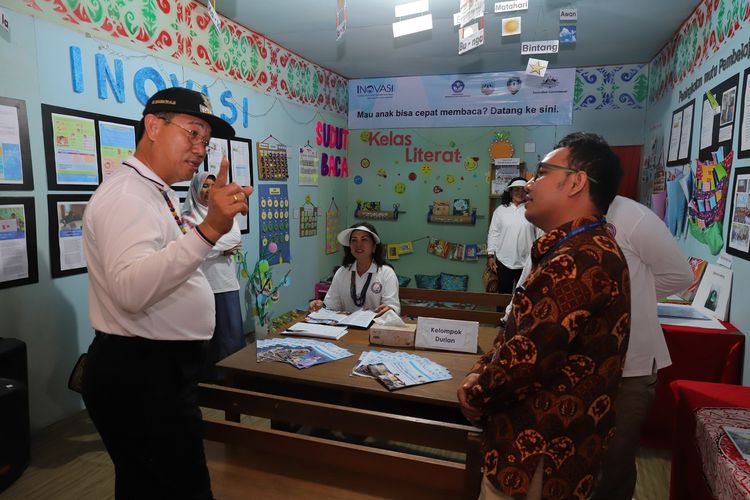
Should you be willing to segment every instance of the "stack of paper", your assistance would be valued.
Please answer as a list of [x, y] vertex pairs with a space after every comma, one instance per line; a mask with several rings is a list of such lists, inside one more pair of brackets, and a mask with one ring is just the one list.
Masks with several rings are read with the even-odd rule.
[[353, 370], [351, 375], [370, 377], [375, 378], [390, 390], [442, 380], [447, 380], [453, 378], [448, 369], [426, 358], [401, 351], [397, 352], [385, 351], [365, 351], [361, 355]]
[[337, 340], [344, 336], [347, 332], [346, 327], [340, 326], [331, 326], [319, 324], [299, 322], [287, 328], [288, 329], [281, 334], [306, 336], [330, 339]]
[[344, 358], [353, 355], [349, 351], [330, 343], [306, 339], [279, 338], [259, 340], [256, 343], [256, 358], [258, 362], [267, 361], [279, 361], [288, 363], [300, 369]]
[[347, 317], [347, 313], [338, 313], [325, 308], [318, 309], [320, 310], [312, 312], [306, 317], [306, 321], [312, 323], [330, 324], [334, 325], [338, 324], [340, 320], [342, 320]]

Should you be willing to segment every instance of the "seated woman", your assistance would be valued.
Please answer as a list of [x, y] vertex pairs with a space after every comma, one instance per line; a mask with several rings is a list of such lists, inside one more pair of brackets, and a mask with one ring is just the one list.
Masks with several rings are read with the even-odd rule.
[[310, 312], [325, 307], [331, 310], [353, 312], [360, 309], [373, 310], [379, 316], [392, 309], [396, 314], [400, 314], [400, 305], [398, 293], [398, 279], [392, 267], [385, 261], [382, 244], [375, 228], [370, 223], [358, 223], [339, 233], [337, 237], [338, 241], [344, 248], [343, 264], [334, 275], [333, 280], [324, 300], [312, 300], [309, 305]]

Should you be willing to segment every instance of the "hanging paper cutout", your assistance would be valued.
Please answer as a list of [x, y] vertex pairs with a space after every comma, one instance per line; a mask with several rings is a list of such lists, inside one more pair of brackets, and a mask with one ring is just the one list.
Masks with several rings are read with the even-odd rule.
[[261, 255], [270, 243], [276, 243], [278, 251], [268, 257], [269, 264], [273, 265], [291, 261], [290, 248], [289, 217], [289, 204], [286, 184], [260, 184], [258, 188], [259, 192], [259, 220], [260, 233], [259, 242]]
[[337, 236], [340, 230], [339, 227], [339, 209], [335, 202], [334, 198], [332, 198], [329, 208], [326, 214], [326, 246], [325, 248], [326, 254], [331, 254], [336, 253], [339, 249], [339, 244], [337, 240]]
[[[288, 161], [287, 146], [278, 141], [273, 135], [269, 135], [265, 140], [257, 143], [256, 145], [258, 164], [259, 180], [284, 180], [288, 179]], [[268, 142], [271, 140], [275, 142]]]
[[308, 196], [304, 205], [299, 208], [299, 233], [300, 237], [308, 237], [317, 235], [318, 217], [318, 208], [310, 200], [309, 196]]
[[318, 154], [317, 149], [311, 146], [309, 143], [299, 149], [299, 186], [318, 186], [318, 180], [319, 174], [317, 165], [318, 161]]

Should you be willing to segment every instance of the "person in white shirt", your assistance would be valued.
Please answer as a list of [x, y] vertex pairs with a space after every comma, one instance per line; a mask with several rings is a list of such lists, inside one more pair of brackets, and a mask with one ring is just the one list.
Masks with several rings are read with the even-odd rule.
[[615, 402], [616, 414], [616, 430], [603, 459], [600, 477], [592, 498], [598, 500], [632, 499], [637, 478], [636, 457], [640, 439], [640, 428], [650, 411], [654, 397], [658, 371], [672, 364], [657, 314], [657, 299], [681, 292], [689, 287], [693, 279], [691, 267], [667, 227], [651, 209], [628, 198], [617, 196], [611, 204], [606, 217], [616, 230], [615, 239], [627, 260], [631, 284], [631, 331], [620, 388]]
[[337, 239], [344, 248], [343, 264], [336, 272], [324, 300], [312, 300], [309, 305], [310, 312], [325, 307], [332, 310], [352, 312], [362, 309], [375, 311], [378, 316], [392, 309], [396, 314], [400, 314], [400, 304], [398, 292], [398, 280], [394, 270], [385, 261], [382, 244], [375, 228], [370, 223], [358, 223], [338, 233]]
[[537, 228], [526, 219], [524, 201], [526, 180], [522, 177], [515, 177], [509, 184], [502, 196], [500, 205], [494, 211], [489, 227], [487, 243], [488, 265], [491, 271], [497, 274], [498, 282], [497, 293], [512, 293], [521, 273], [524, 263], [529, 255], [532, 244], [541, 233]]
[[[629, 268], [631, 292], [631, 329], [620, 388], [615, 402], [616, 414], [616, 430], [603, 459], [599, 480], [594, 491], [593, 499], [602, 500], [633, 499], [637, 475], [635, 461], [640, 439], [640, 428], [650, 411], [654, 397], [658, 371], [672, 364], [657, 314], [657, 299], [684, 291], [692, 284], [693, 275], [690, 265], [666, 226], [651, 209], [632, 200], [618, 195], [611, 203], [606, 216], [615, 231], [615, 239], [624, 254]], [[530, 257], [524, 267], [519, 283], [523, 284], [532, 267]], [[510, 313], [511, 305], [507, 305], [506, 316]]]
[[[214, 294], [216, 326], [208, 347], [208, 353], [202, 370], [200, 381], [215, 383], [223, 381], [223, 373], [215, 366], [217, 362], [245, 347], [239, 291], [240, 286], [237, 277], [233, 257], [242, 247], [240, 227], [235, 219], [230, 231], [218, 240], [200, 267], [209, 282]], [[198, 172], [193, 176], [188, 195], [181, 209], [184, 222], [193, 227], [201, 223], [207, 215], [209, 195], [216, 179], [214, 175], [204, 172]]]
[[223, 158], [210, 199], [205, 219], [191, 230], [179, 216], [177, 196], [169, 185], [190, 179], [203, 164], [210, 137], [233, 138], [235, 130], [226, 122], [213, 114], [208, 97], [195, 91], [175, 87], [156, 92], [148, 101], [136, 130], [137, 150], [94, 193], [85, 209], [83, 241], [89, 276], [89, 320], [97, 333], [88, 351], [82, 379], [82, 396], [87, 409], [115, 466], [115, 498], [172, 498], [209, 499], [213, 497], [203, 448], [201, 411], [198, 406], [197, 383], [206, 348], [214, 328], [214, 302], [211, 287], [199, 268], [220, 237], [231, 230], [236, 213], [247, 213], [251, 188], [228, 183], [228, 161]]

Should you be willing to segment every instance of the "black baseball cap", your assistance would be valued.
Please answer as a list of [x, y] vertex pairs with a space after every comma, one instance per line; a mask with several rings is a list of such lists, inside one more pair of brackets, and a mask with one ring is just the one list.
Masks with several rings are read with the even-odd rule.
[[[179, 87], [171, 87], [159, 91], [152, 95], [148, 101], [143, 111], [143, 115], [162, 112], [187, 114], [204, 120], [211, 126], [212, 132], [210, 136], [225, 139], [232, 139], [235, 135], [235, 130], [227, 121], [213, 114], [209, 98], [200, 92]], [[143, 133], [143, 119], [141, 119], [137, 133], [138, 141]]]

